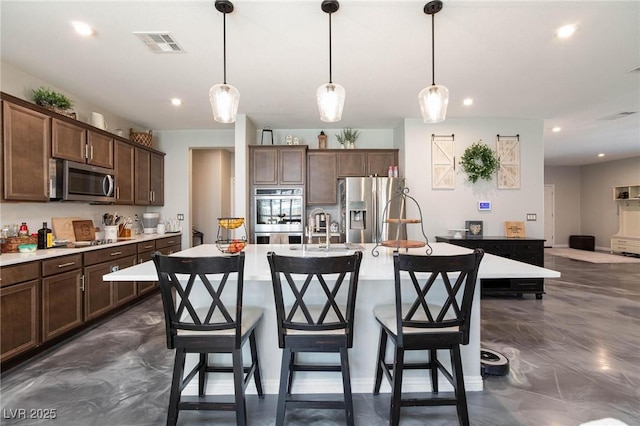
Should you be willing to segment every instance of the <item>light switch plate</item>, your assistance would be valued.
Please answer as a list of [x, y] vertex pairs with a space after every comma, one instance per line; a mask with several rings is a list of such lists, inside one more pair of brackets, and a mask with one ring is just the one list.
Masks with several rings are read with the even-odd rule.
[[526, 215], [527, 222], [528, 221], [536, 221], [537, 219], [537, 214], [533, 213], [530, 213]]
[[184, 214], [177, 214], [177, 219], [180, 220], [184, 220]]

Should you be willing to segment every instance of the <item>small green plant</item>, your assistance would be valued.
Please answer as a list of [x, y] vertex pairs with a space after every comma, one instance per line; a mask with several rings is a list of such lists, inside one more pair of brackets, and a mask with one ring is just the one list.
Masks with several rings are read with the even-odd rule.
[[475, 183], [478, 179], [491, 180], [493, 174], [497, 169], [499, 165], [499, 162], [493, 150], [490, 148], [480, 140], [466, 149], [460, 161], [460, 164], [468, 175], [468, 179], [471, 183]]
[[345, 128], [338, 134], [336, 134], [336, 137], [339, 143], [343, 145], [346, 143], [355, 143], [361, 133], [357, 130], [356, 130], [349, 128]]
[[32, 100], [38, 105], [45, 107], [56, 108], [62, 110], [66, 110], [70, 109], [73, 105], [73, 101], [66, 96], [62, 94], [56, 92], [48, 88], [44, 87], [40, 87], [32, 90]]

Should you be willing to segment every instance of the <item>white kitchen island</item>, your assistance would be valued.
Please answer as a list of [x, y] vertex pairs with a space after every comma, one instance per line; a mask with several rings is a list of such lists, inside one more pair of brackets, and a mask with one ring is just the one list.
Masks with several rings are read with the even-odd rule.
[[[373, 306], [384, 303], [393, 303], [394, 295], [392, 249], [378, 247], [379, 256], [375, 257], [370, 253], [375, 244], [363, 244], [363, 258], [360, 271], [356, 302], [354, 345], [349, 352], [353, 393], [372, 393], [379, 334], [379, 327], [372, 314]], [[328, 253], [315, 251], [292, 250], [289, 245], [250, 245], [245, 248], [245, 276], [244, 301], [245, 306], [258, 306], [264, 308], [264, 316], [257, 330], [257, 336], [264, 388], [266, 393], [277, 394], [278, 386], [281, 352], [278, 346], [274, 303], [270, 272], [266, 254], [271, 250], [281, 255], [302, 256], [322, 256], [348, 254], [353, 251], [333, 251]], [[556, 278], [560, 276], [559, 272], [485, 253], [477, 278]], [[470, 335], [470, 343], [462, 348], [466, 391], [480, 391], [484, 388], [480, 370], [480, 285], [475, 292]], [[294, 381], [294, 392], [306, 393], [341, 392], [342, 387], [340, 374], [297, 372]], [[154, 263], [150, 261], [103, 276], [105, 281], [158, 281]], [[404, 391], [429, 391], [430, 387], [427, 373], [423, 371], [406, 371], [403, 383]], [[175, 256], [196, 257], [225, 255], [220, 252], [215, 245], [202, 245], [173, 254]], [[434, 256], [470, 253], [469, 249], [444, 243], [431, 243]], [[213, 380], [209, 380], [208, 393], [233, 394], [232, 379], [223, 376], [212, 385]], [[339, 360], [335, 354], [310, 354], [308, 361], [319, 360]], [[440, 381], [442, 391], [452, 390], [445, 378]], [[184, 392], [197, 394], [197, 387], [195, 383], [187, 387]], [[408, 250], [412, 254], [425, 254], [425, 248]], [[381, 392], [389, 392], [388, 384], [384, 380]], [[448, 354], [443, 352], [441, 357], [444, 362], [449, 362]], [[247, 392], [256, 392], [251, 384]]]

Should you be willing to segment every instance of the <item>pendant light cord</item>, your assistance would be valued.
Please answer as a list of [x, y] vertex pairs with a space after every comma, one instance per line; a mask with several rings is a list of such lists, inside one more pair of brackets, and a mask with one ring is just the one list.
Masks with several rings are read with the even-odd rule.
[[223, 71], [223, 84], [227, 85], [226, 74], [226, 13], [223, 13]]
[[434, 28], [435, 24], [435, 13], [431, 15], [432, 17], [432, 85], [436, 86], [435, 85], [435, 32]]
[[332, 25], [331, 18], [333, 13], [329, 13], [329, 83], [332, 83]]

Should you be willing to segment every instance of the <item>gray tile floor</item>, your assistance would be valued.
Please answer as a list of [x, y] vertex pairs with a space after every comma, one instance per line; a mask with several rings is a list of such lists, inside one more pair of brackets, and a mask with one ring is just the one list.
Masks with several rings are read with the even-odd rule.
[[[568, 426], [606, 417], [616, 418], [630, 425], [640, 425], [640, 264], [592, 264], [546, 255], [545, 266], [562, 272], [562, 278], [545, 282], [547, 293], [541, 301], [531, 296], [482, 298], [482, 345], [507, 355], [512, 365], [508, 376], [489, 376], [485, 381], [485, 391], [467, 393], [472, 425], [531, 425]], [[38, 358], [3, 375], [0, 391], [2, 413], [0, 420], [1, 425], [160, 425], [165, 423], [173, 353], [166, 349], [160, 298], [155, 296], [136, 307]], [[379, 426], [388, 423], [388, 395], [355, 394], [356, 425]], [[452, 407], [402, 409], [402, 425], [449, 425], [458, 423]], [[287, 425], [344, 425], [344, 416], [340, 411], [300, 410], [287, 413]], [[248, 396], [249, 422], [255, 426], [274, 425], [276, 396], [269, 395], [263, 400]], [[235, 425], [231, 412], [182, 412], [179, 425]], [[25, 409], [27, 414], [45, 415], [46, 411], [30, 413], [30, 409], [55, 409], [56, 419], [16, 419], [16, 409]]]

